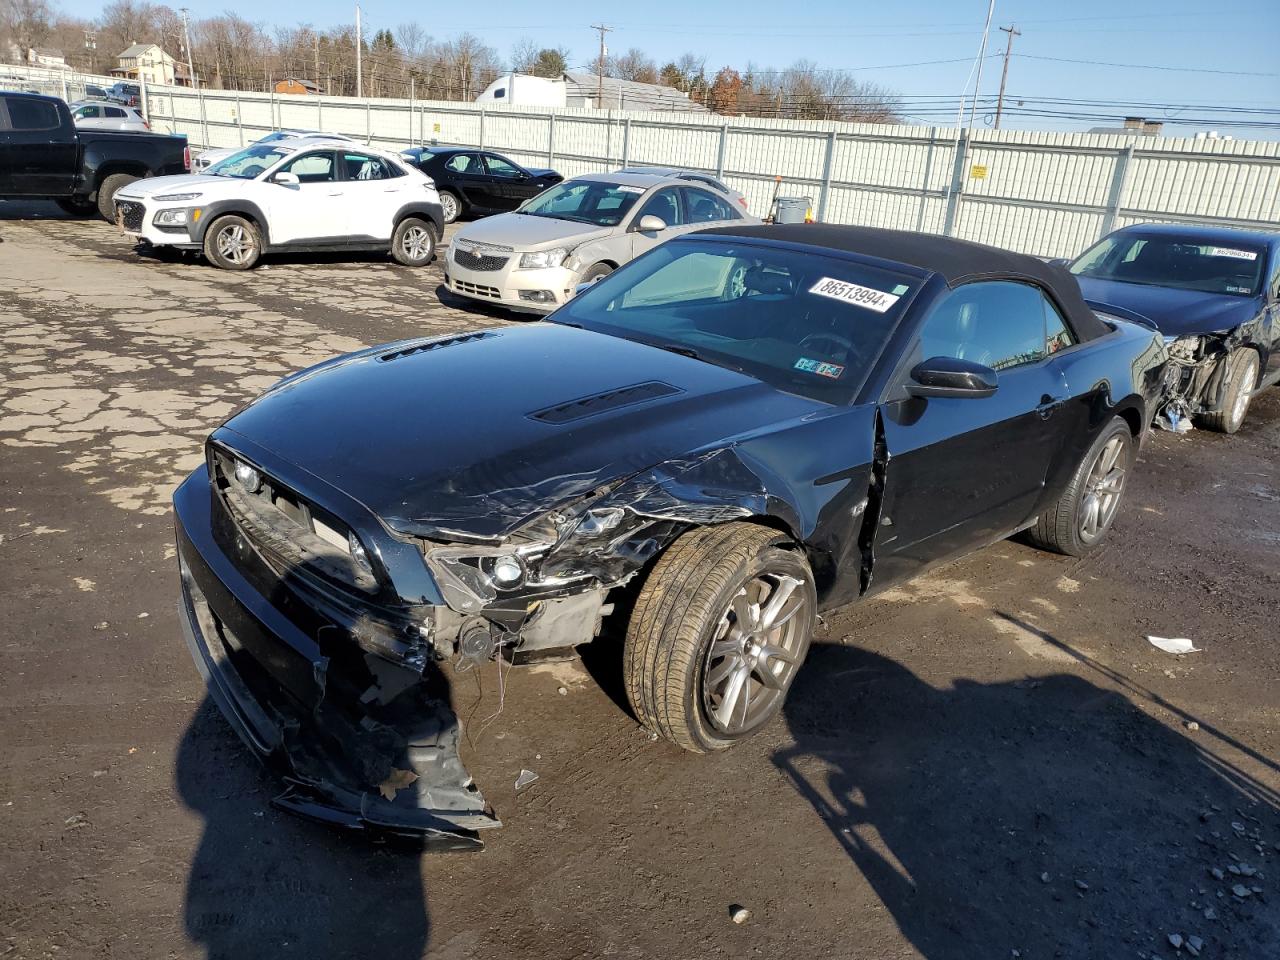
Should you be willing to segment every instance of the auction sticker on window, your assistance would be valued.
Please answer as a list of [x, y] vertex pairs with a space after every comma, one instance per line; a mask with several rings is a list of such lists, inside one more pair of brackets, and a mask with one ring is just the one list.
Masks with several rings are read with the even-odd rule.
[[794, 369], [815, 374], [833, 379], [839, 378], [845, 370], [844, 366], [802, 357], [794, 365]]
[[899, 300], [899, 296], [856, 284], [825, 277], [822, 277], [807, 292], [843, 301], [881, 313], [887, 312]]
[[1209, 250], [1209, 256], [1222, 257], [1226, 257], [1251, 261], [1256, 261], [1258, 254], [1254, 251], [1229, 248], [1214, 247]]

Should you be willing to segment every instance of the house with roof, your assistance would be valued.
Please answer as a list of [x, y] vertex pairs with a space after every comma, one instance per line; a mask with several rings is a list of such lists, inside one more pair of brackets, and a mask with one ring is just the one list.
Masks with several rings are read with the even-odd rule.
[[506, 73], [492, 83], [476, 98], [476, 102], [485, 103], [635, 111], [657, 111], [691, 113], [711, 113], [707, 107], [690, 99], [687, 94], [673, 87], [606, 77], [602, 80], [595, 74], [570, 71], [552, 79], [517, 73]]
[[117, 65], [109, 70], [110, 75], [123, 79], [152, 84], [172, 85], [178, 83], [189, 85], [185, 64], [181, 65], [181, 72], [175, 58], [165, 52], [157, 43], [135, 43], [117, 56]]
[[274, 91], [279, 94], [308, 95], [317, 95], [321, 92], [318, 84], [306, 79], [295, 77], [288, 77], [274, 83]]

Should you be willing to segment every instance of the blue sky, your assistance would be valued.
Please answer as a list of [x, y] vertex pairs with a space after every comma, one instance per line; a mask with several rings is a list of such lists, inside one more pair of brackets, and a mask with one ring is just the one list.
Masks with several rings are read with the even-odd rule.
[[[391, 0], [365, 0], [362, 6], [366, 32], [414, 18], [437, 40], [469, 30], [505, 56], [523, 36], [541, 45], [568, 46], [574, 66], [594, 61], [597, 39], [589, 24], [603, 22], [615, 28], [607, 39], [615, 52], [638, 46], [661, 63], [688, 50], [706, 58], [709, 73], [726, 64], [784, 67], [804, 57], [826, 68], [858, 68], [857, 77], [888, 86], [905, 97], [958, 97], [976, 54], [987, 5], [985, 0], [901, 0], [888, 4], [853, 3], [848, 0], [813, 0], [791, 5], [751, 0], [650, 0], [643, 4], [602, 5], [596, 0], [559, 0], [551, 5], [518, 0], [491, 0], [482, 4], [405, 5]], [[1199, 104], [1270, 110], [1280, 123], [1280, 2], [1273, 0], [1080, 0], [1069, 4], [1036, 0], [997, 0], [989, 53], [1002, 52], [1006, 37], [994, 27], [1015, 22], [1023, 34], [1016, 39], [1007, 87], [1011, 96], [1143, 101], [1188, 106], [1182, 110], [1147, 110], [1152, 117], [1196, 119]], [[352, 20], [354, 4], [345, 0], [313, 0], [304, 7], [262, 5], [254, 0], [187, 1], [195, 17], [229, 10], [268, 24], [289, 23], [294, 9], [319, 28]], [[1014, 128], [1085, 129], [1094, 121], [1024, 118], [1007, 119], [1003, 126]], [[982, 91], [993, 96], [999, 86], [1000, 60], [985, 61]], [[101, 8], [95, 0], [61, 0], [60, 7], [90, 18]], [[1211, 124], [1237, 136], [1257, 135], [1280, 139], [1280, 130], [1242, 130]], [[1171, 69], [1132, 69], [1103, 63], [1143, 64]], [[1102, 61], [1091, 66], [1031, 57]], [[964, 61], [891, 67], [937, 60]]]

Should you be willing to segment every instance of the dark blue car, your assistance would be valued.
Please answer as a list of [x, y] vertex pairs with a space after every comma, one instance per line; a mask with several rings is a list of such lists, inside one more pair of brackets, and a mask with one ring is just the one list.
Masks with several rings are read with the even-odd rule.
[[1162, 418], [1163, 425], [1176, 429], [1189, 429], [1192, 417], [1204, 427], [1234, 434], [1243, 422], [1252, 396], [1265, 387], [1280, 382], [1280, 233], [1168, 224], [1149, 224], [1124, 228], [1103, 238], [1069, 265], [1087, 301], [1099, 309], [1113, 308], [1122, 315], [1136, 314], [1151, 321], [1163, 333], [1177, 376]]

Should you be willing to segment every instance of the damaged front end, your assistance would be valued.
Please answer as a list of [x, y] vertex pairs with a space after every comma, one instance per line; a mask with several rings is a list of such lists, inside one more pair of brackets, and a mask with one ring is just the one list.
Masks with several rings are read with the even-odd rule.
[[457, 518], [376, 519], [356, 501], [294, 469], [250, 442], [223, 431], [209, 441], [206, 465], [180, 487], [174, 497], [185, 637], [210, 692], [243, 740], [287, 785], [274, 805], [298, 814], [352, 829], [419, 837], [436, 847], [477, 848], [481, 831], [501, 825], [463, 767], [458, 751], [459, 724], [451, 704], [446, 673], [464, 671], [500, 657], [512, 661], [568, 651], [595, 638], [613, 607], [609, 597], [690, 526], [786, 511], [766, 496], [763, 480], [731, 446], [669, 462], [620, 481], [580, 482], [576, 493], [556, 503], [520, 496], [532, 516], [497, 537], [470, 536], [450, 526]]
[[1222, 409], [1230, 357], [1246, 340], [1244, 327], [1222, 333], [1196, 334], [1165, 337], [1169, 361], [1166, 377], [1166, 400], [1156, 416], [1155, 425], [1178, 434], [1193, 430], [1193, 418]]

